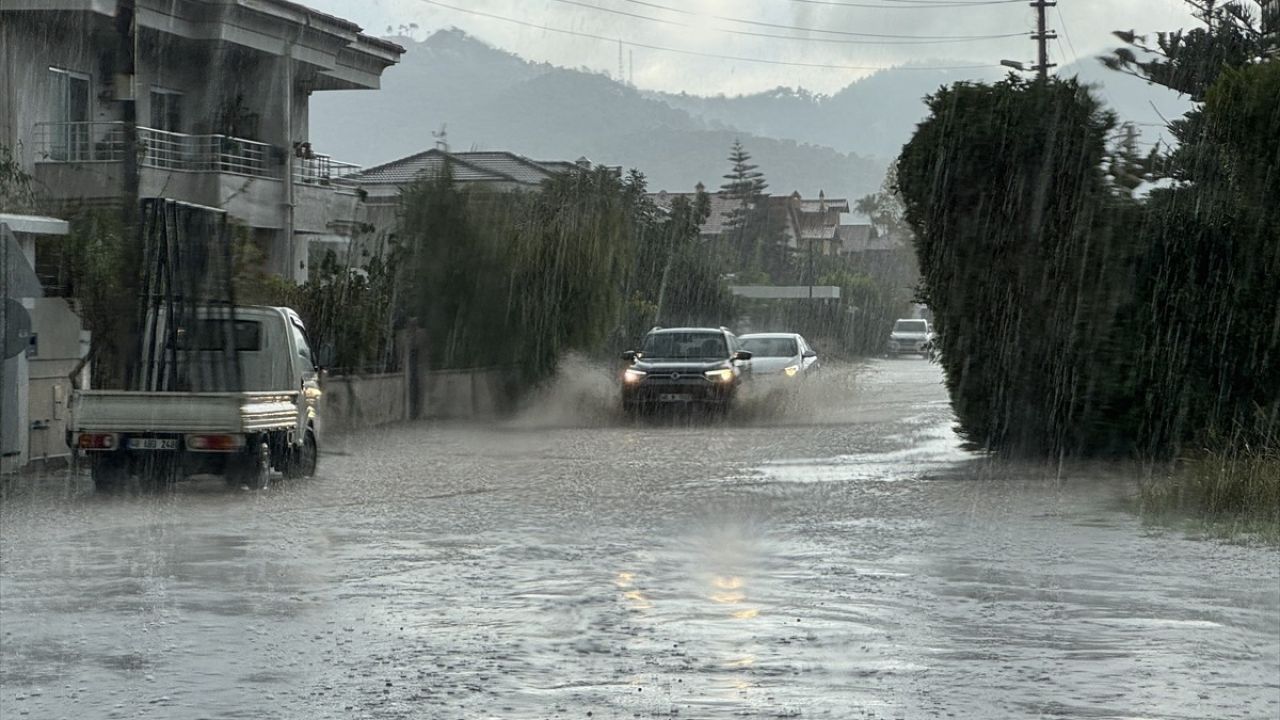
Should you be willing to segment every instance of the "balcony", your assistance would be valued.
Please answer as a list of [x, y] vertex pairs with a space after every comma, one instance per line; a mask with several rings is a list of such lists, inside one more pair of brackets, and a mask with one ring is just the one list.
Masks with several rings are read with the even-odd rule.
[[[225, 135], [192, 135], [158, 130], [139, 126], [137, 130], [139, 163], [141, 167], [173, 171], [226, 173], [251, 177], [279, 179], [282, 175], [282, 162], [273, 158], [273, 145]], [[119, 163], [125, 158], [124, 125], [119, 122], [38, 123], [35, 134], [37, 163]]]
[[[355, 197], [354, 185], [347, 179], [361, 168], [321, 154], [299, 153], [292, 159], [293, 198], [288, 198], [284, 185], [287, 155], [283, 147], [222, 134], [194, 135], [137, 127], [140, 193], [143, 197], [160, 196], [225, 209], [232, 217], [253, 227], [282, 229], [286, 223], [286, 209], [292, 201], [296, 232], [326, 232], [336, 191], [345, 201]], [[85, 122], [81, 123], [46, 123], [35, 126], [34, 140], [36, 180], [58, 200], [102, 202], [115, 200], [122, 191], [125, 150], [123, 122]]]
[[[165, 131], [139, 126], [137, 130], [139, 163], [140, 167], [187, 172], [223, 173], [249, 177], [283, 179], [284, 156], [274, 145], [221, 134], [195, 135]], [[124, 159], [124, 128], [122, 122], [75, 122], [71, 123], [42, 123], [35, 126], [36, 159], [38, 163], [118, 163]], [[314, 186], [338, 183], [361, 170], [359, 165], [338, 161], [327, 155], [307, 153], [294, 159], [293, 180]]]
[[349, 184], [348, 177], [363, 170], [360, 165], [333, 160], [330, 156], [321, 154], [313, 154], [299, 157], [294, 162], [294, 182], [312, 185]]

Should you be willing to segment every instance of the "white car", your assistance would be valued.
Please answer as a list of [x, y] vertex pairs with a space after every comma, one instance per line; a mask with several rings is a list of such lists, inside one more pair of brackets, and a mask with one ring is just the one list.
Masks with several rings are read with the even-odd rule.
[[817, 353], [800, 334], [793, 333], [757, 333], [740, 335], [738, 339], [743, 349], [751, 353], [751, 370], [753, 379], [757, 381], [771, 379], [797, 381], [815, 372], [820, 366]]
[[934, 350], [933, 346], [934, 336], [933, 329], [925, 319], [900, 319], [896, 321], [887, 344], [887, 354], [891, 357], [895, 357], [905, 354], [917, 354], [927, 358], [932, 356]]

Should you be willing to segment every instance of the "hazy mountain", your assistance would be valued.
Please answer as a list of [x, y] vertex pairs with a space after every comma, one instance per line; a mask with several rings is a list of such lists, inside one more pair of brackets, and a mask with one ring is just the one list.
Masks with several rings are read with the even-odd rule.
[[506, 149], [544, 160], [573, 160], [584, 155], [594, 162], [640, 169], [649, 177], [651, 189], [691, 190], [698, 181], [717, 188], [729, 166], [726, 160], [732, 141], [739, 136], [767, 175], [772, 191], [856, 197], [876, 189], [882, 179], [885, 161], [799, 142], [785, 135], [767, 137], [728, 128], [689, 113], [598, 73], [531, 63], [454, 30], [438, 32], [422, 42], [396, 38], [408, 48], [401, 63], [386, 72], [380, 91], [315, 93], [311, 106], [311, 138], [316, 149], [338, 159], [367, 165], [392, 160], [434, 146], [433, 133], [446, 126], [450, 149]]
[[971, 71], [964, 72], [893, 69], [879, 72], [853, 83], [833, 95], [816, 95], [802, 89], [782, 88], [750, 95], [727, 97], [703, 97], [684, 94], [649, 93], [650, 96], [721, 127], [732, 127], [756, 134], [789, 138], [877, 158], [886, 163], [897, 154], [926, 113], [922, 98], [942, 86], [963, 79], [992, 79], [1000, 77], [999, 71], [976, 77]]
[[[729, 97], [703, 97], [681, 94], [647, 93], [648, 97], [659, 100], [719, 127], [732, 127], [756, 134], [784, 138], [831, 147], [837, 150], [888, 160], [896, 156], [927, 112], [922, 98], [942, 87], [960, 80], [981, 81], [999, 80], [1005, 73], [998, 69], [955, 71], [924, 70], [907, 67], [884, 70], [857, 81], [831, 96], [815, 95], [801, 89], [781, 88], [752, 95]], [[1162, 116], [1171, 119], [1185, 113], [1190, 104], [1167, 88], [1149, 85], [1138, 78], [1110, 71], [1094, 58], [1086, 58], [1059, 68], [1059, 76], [1075, 76], [1097, 88], [1102, 100], [1118, 113], [1121, 120], [1136, 122], [1149, 141], [1161, 136]], [[945, 60], [928, 62], [932, 65], [945, 64]]]
[[[728, 164], [725, 159], [731, 142], [739, 136], [766, 174], [773, 191], [857, 197], [878, 188], [884, 169], [926, 114], [922, 97], [956, 80], [994, 80], [1002, 71], [945, 71], [899, 68], [877, 72], [830, 96], [785, 88], [739, 97], [704, 97], [641, 91], [598, 73], [529, 62], [457, 31], [447, 29], [420, 42], [397, 37], [408, 49], [401, 63], [386, 72], [381, 91], [327, 92], [312, 96], [311, 131], [314, 147], [339, 159], [366, 164], [384, 162], [432, 147], [443, 126], [451, 149], [506, 149], [544, 160], [572, 160], [585, 155], [594, 162], [640, 169], [649, 177], [651, 189], [690, 190], [698, 181], [717, 188]], [[1174, 118], [1189, 105], [1167, 90], [1106, 69], [1091, 57], [1059, 69], [1101, 87], [1099, 95], [1125, 119], [1138, 122], [1150, 140], [1159, 134], [1160, 117]]]

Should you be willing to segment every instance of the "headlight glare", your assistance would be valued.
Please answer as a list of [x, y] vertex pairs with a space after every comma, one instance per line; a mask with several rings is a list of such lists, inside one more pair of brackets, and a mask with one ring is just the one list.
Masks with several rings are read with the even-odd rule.
[[724, 369], [711, 370], [704, 373], [708, 380], [715, 382], [729, 382], [733, 380], [734, 376], [733, 370], [729, 368], [722, 368]]
[[623, 379], [625, 383], [631, 384], [639, 382], [648, 374], [644, 371], [633, 368], [627, 368], [624, 372]]
[[787, 377], [793, 377], [797, 375], [800, 369], [799, 365], [793, 365], [785, 368], [784, 372]]

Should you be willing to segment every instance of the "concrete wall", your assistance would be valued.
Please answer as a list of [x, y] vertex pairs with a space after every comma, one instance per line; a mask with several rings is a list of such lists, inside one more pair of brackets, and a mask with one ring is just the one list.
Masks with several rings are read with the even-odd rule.
[[[395, 373], [365, 376], [327, 376], [322, 383], [322, 432], [331, 437], [359, 430], [412, 419], [494, 419], [503, 411], [502, 373], [496, 370], [458, 370], [415, 373], [416, 379], [408, 373]], [[416, 390], [418, 395], [419, 418], [410, 417], [409, 396]]]
[[328, 376], [323, 379], [321, 402], [321, 432], [326, 435], [339, 434], [356, 430], [407, 420], [407, 382], [405, 373], [393, 373], [367, 376]]
[[502, 373], [496, 370], [427, 371], [420, 375], [417, 390], [421, 417], [432, 419], [492, 419], [502, 411]]
[[[171, 170], [143, 167], [140, 171], [140, 195], [144, 197], [161, 196], [226, 210], [230, 216], [252, 227], [278, 229], [283, 227], [282, 205], [284, 201], [283, 182], [279, 180], [222, 173]], [[54, 191], [58, 198], [69, 201], [117, 201], [122, 185], [122, 164], [111, 162], [85, 163], [37, 163], [34, 176], [39, 184]]]
[[296, 231], [302, 233], [328, 234], [334, 232], [334, 228], [330, 227], [330, 223], [335, 221], [345, 223], [361, 222], [364, 216], [354, 190], [342, 186], [295, 183], [294, 187], [295, 201], [294, 222]]

